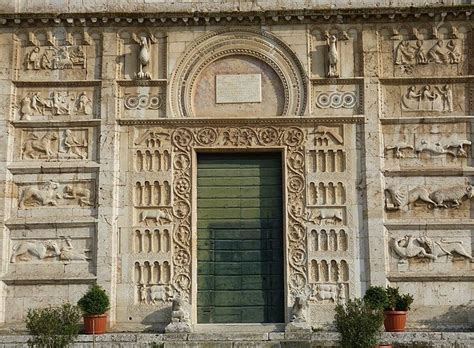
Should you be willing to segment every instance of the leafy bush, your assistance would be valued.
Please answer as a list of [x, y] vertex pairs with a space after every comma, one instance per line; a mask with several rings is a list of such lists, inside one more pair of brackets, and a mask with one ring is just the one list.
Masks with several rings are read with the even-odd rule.
[[78, 307], [65, 302], [62, 306], [56, 307], [50, 307], [34, 309], [29, 309], [26, 320], [26, 326], [33, 338], [28, 341], [29, 346], [33, 347], [58, 348], [62, 348], [68, 346], [78, 336], [80, 325], [81, 314]]
[[386, 290], [382, 287], [378, 286], [372, 286], [367, 289], [367, 290], [363, 298], [365, 303], [369, 306], [374, 309], [384, 309], [388, 304], [388, 298]]
[[108, 296], [104, 289], [97, 285], [93, 285], [83, 297], [78, 301], [78, 305], [85, 315], [95, 315], [104, 314], [110, 307], [110, 301]]
[[387, 290], [386, 290], [388, 298], [388, 303], [385, 309], [388, 310], [402, 311], [406, 311], [410, 309], [410, 307], [414, 300], [413, 296], [409, 294], [400, 294], [398, 286], [395, 288], [391, 287], [387, 287]]
[[341, 335], [341, 346], [344, 348], [371, 348], [376, 346], [378, 338], [384, 319], [382, 308], [375, 309], [370, 305], [366, 303], [361, 299], [353, 299], [355, 300], [350, 300], [345, 304], [338, 304], [335, 309], [336, 313], [335, 318], [335, 322], [337, 329]]

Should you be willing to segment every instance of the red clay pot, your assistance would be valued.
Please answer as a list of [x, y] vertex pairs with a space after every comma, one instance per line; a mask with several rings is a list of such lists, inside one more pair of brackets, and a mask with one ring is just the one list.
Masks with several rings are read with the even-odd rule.
[[388, 332], [404, 332], [405, 330], [407, 314], [407, 311], [384, 311], [384, 314], [385, 318], [384, 323], [385, 331]]
[[103, 314], [99, 315], [85, 315], [83, 316], [84, 324], [84, 330], [85, 334], [102, 334], [106, 332], [107, 320], [107, 314]]

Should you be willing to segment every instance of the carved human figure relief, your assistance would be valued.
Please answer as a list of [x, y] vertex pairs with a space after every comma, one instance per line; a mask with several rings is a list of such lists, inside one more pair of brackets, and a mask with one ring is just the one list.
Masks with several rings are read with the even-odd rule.
[[25, 209], [37, 206], [58, 206], [58, 199], [62, 199], [62, 195], [57, 191], [59, 187], [59, 183], [52, 181], [50, 181], [40, 187], [27, 187], [22, 190], [19, 201], [19, 209]]
[[416, 40], [401, 40], [396, 46], [394, 50], [394, 61], [395, 65], [410, 66], [416, 65], [439, 64], [459, 64], [462, 56], [458, 46], [458, 40], [454, 39], [450, 39], [447, 43], [441, 39], [423, 41], [419, 35]]
[[64, 261], [85, 261], [90, 259], [91, 258], [87, 257], [85, 253], [92, 251], [89, 249], [85, 249], [81, 252], [76, 250], [73, 246], [71, 237], [63, 237], [64, 239], [64, 243], [61, 248], [59, 255], [59, 260]]
[[449, 112], [453, 112], [453, 95], [451, 87], [447, 84], [442, 86], [437, 86], [433, 88], [429, 85], [426, 85], [418, 89], [414, 86], [408, 87], [406, 92], [402, 94], [401, 103], [403, 111], [426, 111]]
[[79, 45], [75, 46], [62, 46], [58, 47], [54, 46], [50, 46], [44, 47], [36, 46], [25, 54], [25, 70], [56, 70], [73, 69], [74, 66], [78, 66], [82, 68], [86, 68], [86, 55], [83, 46]]
[[20, 119], [25, 120], [30, 120], [32, 116], [59, 116], [80, 115], [92, 115], [92, 100], [88, 93], [84, 91], [76, 94], [76, 93], [68, 91], [51, 91], [46, 97], [40, 92], [28, 93], [19, 101], [19, 109]]
[[425, 236], [416, 238], [411, 235], [407, 235], [401, 238], [392, 238], [390, 244], [393, 251], [397, 254], [400, 259], [406, 259], [419, 257], [420, 258], [425, 258], [434, 261], [443, 256], [453, 257], [456, 253], [459, 256], [472, 260], [472, 255], [467, 252], [464, 247], [462, 241], [451, 240], [442, 238], [436, 241]]
[[70, 157], [74, 158], [87, 159], [87, 149], [88, 145], [86, 139], [80, 139], [73, 134], [72, 130], [66, 129], [63, 136], [63, 142], [64, 152]]
[[386, 210], [408, 210], [411, 205], [418, 201], [426, 204], [428, 208], [432, 209], [437, 208], [444, 208], [448, 209], [453, 208], [458, 208], [462, 203], [464, 198], [471, 199], [473, 196], [472, 188], [471, 184], [466, 184], [443, 188], [431, 192], [425, 187], [417, 187], [406, 192], [405, 192], [398, 188], [388, 187], [385, 190], [385, 206]]
[[334, 35], [330, 35], [328, 34], [326, 38], [327, 48], [327, 76], [330, 77], [339, 77], [339, 70], [338, 66], [339, 60], [339, 56], [337, 48], [337, 43], [338, 41], [336, 36]]

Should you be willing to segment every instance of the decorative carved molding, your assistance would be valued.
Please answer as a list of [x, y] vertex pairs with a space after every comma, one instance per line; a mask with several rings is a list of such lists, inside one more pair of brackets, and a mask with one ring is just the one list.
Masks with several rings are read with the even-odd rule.
[[192, 151], [194, 147], [219, 147], [245, 150], [250, 147], [259, 148], [270, 146], [285, 147], [287, 151], [287, 185], [286, 189], [288, 199], [287, 224], [288, 285], [291, 295], [295, 296], [307, 283], [307, 272], [306, 233], [302, 209], [295, 209], [296, 206], [304, 207], [304, 192], [305, 188], [304, 173], [304, 142], [306, 137], [305, 133], [301, 128], [293, 127], [228, 127], [214, 128], [205, 127], [201, 128], [178, 128], [172, 133], [174, 181], [173, 189], [174, 193], [174, 206], [175, 227], [173, 235], [174, 249], [173, 263], [174, 267], [173, 284], [180, 295], [185, 299], [189, 299], [191, 294], [191, 217], [191, 201]]
[[211, 63], [218, 59], [234, 55], [248, 55], [263, 61], [273, 68], [280, 78], [284, 89], [285, 99], [283, 115], [288, 116], [294, 116], [303, 115], [306, 108], [307, 94], [306, 74], [303, 66], [293, 51], [281, 40], [274, 35], [266, 31], [258, 31], [246, 28], [234, 29], [228, 28], [209, 33], [194, 42], [177, 65], [171, 80], [172, 111], [175, 117], [194, 117], [192, 106], [192, 92], [198, 75]]
[[124, 105], [127, 110], [144, 110], [146, 109], [157, 110], [165, 107], [165, 93], [153, 94], [154, 95], [148, 94], [140, 94], [136, 93], [134, 94], [126, 94], [124, 101]]
[[318, 108], [325, 109], [330, 108], [334, 109], [338, 109], [342, 108], [349, 109], [355, 108], [357, 104], [358, 98], [354, 92], [349, 92], [336, 91], [332, 92], [322, 92], [316, 93], [316, 105]]

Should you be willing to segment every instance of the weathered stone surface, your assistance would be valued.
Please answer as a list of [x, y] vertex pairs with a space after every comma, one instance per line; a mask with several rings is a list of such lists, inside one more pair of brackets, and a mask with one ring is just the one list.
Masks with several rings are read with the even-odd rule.
[[[368, 286], [389, 284], [415, 296], [408, 324], [409, 329], [472, 330], [473, 272], [473, 127], [472, 6], [463, 1], [413, 3], [408, 1], [157, 1], [49, 1], [0, 1], [0, 136], [0, 264], [0, 321], [7, 329], [23, 324], [28, 309], [77, 301], [92, 283], [100, 283], [111, 296], [110, 327], [123, 331], [177, 331], [163, 336], [102, 335], [97, 342], [138, 345], [153, 339], [171, 347], [183, 343], [191, 347], [235, 342], [236, 346], [332, 345], [337, 339], [334, 333], [311, 333], [310, 329], [333, 328], [334, 305], [362, 295]], [[196, 154], [203, 152], [243, 153], [248, 152], [281, 152], [283, 160], [282, 218], [284, 254], [284, 323], [238, 330], [240, 326], [200, 327], [197, 317], [197, 235], [198, 231]], [[384, 337], [405, 344], [447, 341], [461, 345], [473, 339], [469, 335], [419, 333]]]

